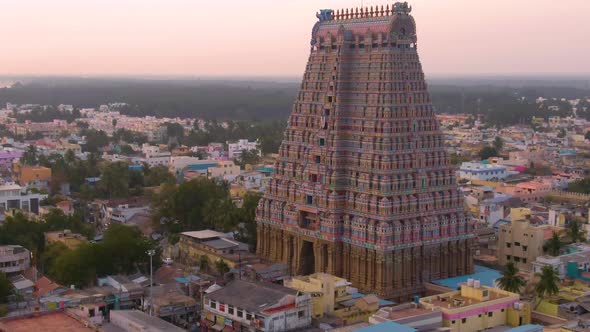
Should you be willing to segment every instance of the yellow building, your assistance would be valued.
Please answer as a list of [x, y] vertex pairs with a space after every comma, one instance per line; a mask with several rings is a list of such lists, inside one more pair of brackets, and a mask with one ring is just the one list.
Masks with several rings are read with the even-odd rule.
[[[500, 225], [498, 233], [498, 260], [501, 265], [504, 265], [511, 261], [515, 263], [519, 269], [526, 271], [532, 271], [532, 264], [538, 256], [543, 255], [543, 245], [545, 241], [552, 236], [554, 228], [548, 225], [536, 226], [532, 225], [525, 219], [513, 219], [510, 224]], [[527, 211], [515, 210], [515, 216], [518, 217]]]
[[319, 318], [328, 315], [333, 315], [338, 303], [352, 299], [352, 295], [347, 292], [347, 287], [352, 284], [345, 279], [324, 273], [317, 273], [307, 276], [296, 276], [289, 280], [285, 280], [284, 285], [287, 287], [312, 294], [312, 318]]
[[469, 280], [467, 284], [462, 284], [460, 290], [427, 297], [420, 299], [420, 306], [429, 310], [441, 310], [443, 317], [443, 326], [450, 328], [452, 332], [473, 332], [504, 325], [508, 325], [514, 327], [531, 323], [531, 308], [529, 303], [520, 301], [520, 295], [495, 288], [479, 285], [479, 281]]
[[45, 242], [46, 246], [56, 242], [60, 242], [70, 249], [74, 249], [78, 247], [82, 244], [88, 241], [86, 237], [80, 234], [74, 233], [67, 229], [62, 231], [45, 232]]
[[530, 219], [531, 215], [532, 214], [530, 209], [528, 208], [520, 207], [518, 208], [511, 208], [510, 211], [510, 219], [513, 220], [526, 220]]
[[312, 299], [312, 318], [320, 318], [328, 316], [340, 318], [344, 325], [354, 324], [358, 322], [367, 321], [369, 317], [378, 311], [379, 307], [379, 298], [375, 295], [371, 294], [354, 298], [347, 288], [352, 284], [345, 279], [324, 273], [317, 273], [307, 276], [296, 276], [289, 280], [283, 281], [286, 287], [310, 294]]
[[46, 167], [40, 166], [24, 166], [19, 163], [15, 163], [13, 170], [13, 179], [20, 184], [24, 186], [31, 184], [36, 185], [42, 183], [47, 184], [51, 179], [52, 174], [51, 169]]

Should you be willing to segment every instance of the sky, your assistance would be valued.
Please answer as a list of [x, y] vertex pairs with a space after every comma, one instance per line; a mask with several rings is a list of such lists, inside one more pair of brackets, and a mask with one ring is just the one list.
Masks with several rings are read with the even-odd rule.
[[[321, 8], [339, 8], [390, 4], [394, 1], [374, 0], [148, 0], [0, 0], [0, 75], [160, 75], [203, 76], [301, 76], [308, 58], [311, 29], [316, 20], [315, 13]], [[417, 23], [419, 52], [426, 75], [493, 75], [590, 74], [590, 0], [414, 0], [410, 2]]]

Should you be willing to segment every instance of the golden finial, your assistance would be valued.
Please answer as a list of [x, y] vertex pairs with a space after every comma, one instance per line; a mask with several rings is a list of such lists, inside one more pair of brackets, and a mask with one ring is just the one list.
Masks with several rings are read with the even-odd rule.
[[373, 6], [371, 6], [370, 9], [370, 17], [373, 17], [375, 12], [374, 11]]
[[355, 10], [354, 18], [358, 18], [359, 16], [359, 11], [357, 6]]
[[334, 19], [337, 20], [339, 19], [339, 15], [340, 13], [338, 8], [335, 13]]
[[384, 16], [384, 8], [382, 4], [381, 6], [379, 16]]
[[388, 16], [390, 15], [389, 3], [388, 5], [387, 3], [385, 15]]
[[363, 18], [365, 17], [365, 14], [363, 9], [361, 6], [360, 13], [360, 17]]

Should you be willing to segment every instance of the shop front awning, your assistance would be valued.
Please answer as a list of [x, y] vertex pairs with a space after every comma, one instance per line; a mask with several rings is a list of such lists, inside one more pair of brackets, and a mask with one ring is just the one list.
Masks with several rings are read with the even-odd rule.
[[223, 329], [225, 326], [225, 324], [221, 323], [222, 324], [218, 323], [212, 326], [213, 331], [214, 330], [219, 331], [223, 330]]

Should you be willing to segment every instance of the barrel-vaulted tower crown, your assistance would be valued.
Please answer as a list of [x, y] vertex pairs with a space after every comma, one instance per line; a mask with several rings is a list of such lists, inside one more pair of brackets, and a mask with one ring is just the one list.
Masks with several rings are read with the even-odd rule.
[[312, 46], [319, 44], [326, 38], [329, 32], [332, 39], [337, 36], [333, 33], [339, 30], [348, 31], [343, 41], [348, 42], [354, 41], [356, 37], [365, 38], [377, 38], [377, 35], [382, 34], [381, 39], [389, 41], [406, 40], [416, 43], [416, 25], [414, 20], [410, 13], [412, 8], [405, 2], [397, 2], [391, 8], [388, 6], [362, 8], [337, 10], [327, 9], [320, 10], [316, 15], [318, 21], [315, 25], [312, 32]]

